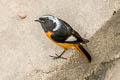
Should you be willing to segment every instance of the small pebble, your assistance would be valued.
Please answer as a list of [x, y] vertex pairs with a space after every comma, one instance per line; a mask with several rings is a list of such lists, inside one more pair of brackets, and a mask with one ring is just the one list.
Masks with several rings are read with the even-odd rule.
[[17, 14], [20, 19], [24, 19], [28, 16], [22, 13], [19, 13]]

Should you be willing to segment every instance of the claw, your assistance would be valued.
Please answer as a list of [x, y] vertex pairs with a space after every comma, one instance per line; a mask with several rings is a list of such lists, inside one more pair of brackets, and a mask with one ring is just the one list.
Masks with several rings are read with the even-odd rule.
[[56, 54], [54, 55], [58, 56], [60, 55]]
[[59, 58], [64, 59], [68, 59], [63, 57], [62, 57], [57, 54], [55, 55], [57, 56], [51, 56], [51, 55], [49, 56], [54, 58], [52, 59], [61, 59]]
[[64, 50], [60, 55], [56, 54], [55, 55], [57, 56], [51, 56], [51, 55], [49, 56], [54, 58], [52, 59], [61, 59], [59, 58], [64, 59], [68, 59], [61, 56], [66, 52], [64, 51], [68, 50], [65, 48]]

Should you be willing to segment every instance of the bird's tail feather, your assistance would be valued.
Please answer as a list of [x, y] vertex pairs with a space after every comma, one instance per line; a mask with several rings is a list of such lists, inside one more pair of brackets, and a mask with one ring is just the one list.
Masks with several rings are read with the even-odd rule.
[[88, 52], [89, 51], [86, 51], [84, 47], [82, 45], [78, 44], [76, 44], [75, 47], [87, 60], [89, 62], [91, 62], [91, 57]]

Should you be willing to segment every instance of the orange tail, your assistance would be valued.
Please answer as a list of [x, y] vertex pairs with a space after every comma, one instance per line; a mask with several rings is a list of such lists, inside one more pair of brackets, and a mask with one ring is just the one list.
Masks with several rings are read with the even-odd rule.
[[91, 57], [87, 51], [86, 51], [82, 45], [78, 44], [76, 44], [75, 47], [87, 60], [89, 62], [91, 62]]

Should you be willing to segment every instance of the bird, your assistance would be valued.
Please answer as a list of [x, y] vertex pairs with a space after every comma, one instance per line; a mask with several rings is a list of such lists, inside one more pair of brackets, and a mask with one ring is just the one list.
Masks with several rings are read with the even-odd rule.
[[65, 21], [55, 16], [48, 14], [44, 15], [43, 15], [38, 18], [40, 19], [35, 20], [35, 21], [40, 23], [44, 31], [48, 38], [58, 45], [64, 48], [64, 50], [60, 55], [56, 54], [56, 56], [49, 56], [54, 58], [52, 59], [60, 59], [58, 58], [67, 59], [63, 57], [62, 56], [68, 49], [69, 48], [74, 48], [82, 54], [85, 59], [89, 62], [91, 62], [91, 57], [87, 50], [84, 48], [82, 44], [85, 44], [89, 42], [89, 40], [82, 38], [77, 31], [74, 30], [70, 25], [71, 24], [69, 24]]

